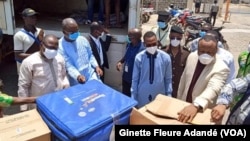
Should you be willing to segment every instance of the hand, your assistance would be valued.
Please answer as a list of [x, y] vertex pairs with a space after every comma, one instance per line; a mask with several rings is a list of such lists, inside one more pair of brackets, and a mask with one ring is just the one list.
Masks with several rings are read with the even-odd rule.
[[184, 109], [179, 112], [178, 111], [178, 115], [179, 115], [177, 120], [184, 123], [191, 122], [197, 113], [199, 109], [200, 108], [196, 107], [192, 104], [189, 104], [191, 105], [185, 107]]
[[66, 84], [64, 86], [63, 84], [63, 89], [65, 89], [70, 87], [70, 85]]
[[79, 75], [77, 78], [78, 82], [82, 84], [86, 82], [86, 78], [82, 75]]
[[116, 66], [117, 71], [121, 71], [122, 67], [122, 63], [120, 62], [118, 62]]
[[103, 74], [103, 73], [102, 69], [98, 66], [97, 68], [96, 66], [96, 72], [98, 76], [102, 76]]
[[225, 114], [225, 110], [226, 112], [227, 106], [225, 105], [220, 104], [218, 105], [217, 105], [212, 109], [211, 114], [211, 121], [216, 122], [220, 121], [223, 117]]
[[103, 30], [105, 34], [109, 34], [109, 32], [108, 28], [105, 28], [104, 26]]

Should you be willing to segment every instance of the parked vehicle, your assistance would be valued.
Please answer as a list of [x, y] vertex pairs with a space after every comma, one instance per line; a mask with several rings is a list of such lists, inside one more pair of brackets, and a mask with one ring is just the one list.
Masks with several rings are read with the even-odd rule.
[[184, 30], [188, 29], [195, 30], [199, 30], [204, 23], [210, 23], [210, 17], [193, 16], [188, 16], [186, 20], [186, 23], [184, 27]]

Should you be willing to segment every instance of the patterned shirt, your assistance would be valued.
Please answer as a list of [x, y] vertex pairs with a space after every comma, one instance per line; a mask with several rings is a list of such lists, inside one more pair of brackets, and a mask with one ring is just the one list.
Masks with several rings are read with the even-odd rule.
[[71, 42], [66, 41], [64, 37], [62, 37], [59, 41], [59, 53], [64, 57], [66, 64], [66, 69], [68, 73], [69, 77], [70, 85], [72, 86], [78, 84], [77, 78], [79, 75], [83, 75], [85, 77], [86, 81], [93, 79], [95, 79], [101, 81], [96, 72], [95, 73], [95, 69], [98, 65], [98, 64], [92, 52], [90, 45], [88, 41], [85, 37], [81, 36], [79, 36], [75, 41]]
[[246, 92], [246, 91], [248, 87], [249, 82], [250, 84], [250, 74], [249, 74], [247, 75], [246, 76], [246, 77], [234, 79], [229, 83], [224, 86], [221, 91], [221, 94], [219, 95], [216, 103], [218, 104], [222, 104], [229, 105], [232, 101], [234, 96], [235, 97], [237, 94]]

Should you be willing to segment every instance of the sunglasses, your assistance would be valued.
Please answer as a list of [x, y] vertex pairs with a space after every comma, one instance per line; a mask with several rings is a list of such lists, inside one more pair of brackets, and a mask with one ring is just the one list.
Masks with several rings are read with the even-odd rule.
[[170, 37], [171, 40], [177, 39], [175, 40], [181, 40], [181, 38], [179, 37]]

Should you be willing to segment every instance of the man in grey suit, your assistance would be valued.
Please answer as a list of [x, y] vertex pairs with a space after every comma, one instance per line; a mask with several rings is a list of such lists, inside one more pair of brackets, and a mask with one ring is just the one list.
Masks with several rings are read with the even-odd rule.
[[230, 71], [226, 64], [225, 64], [221, 58], [216, 55], [217, 49], [217, 41], [215, 37], [210, 35], [206, 35], [200, 39], [198, 45], [198, 50], [190, 54], [187, 60], [185, 68], [181, 78], [177, 94], [177, 98], [191, 103], [189, 106], [185, 107], [178, 113], [179, 115], [178, 120], [182, 122], [191, 122], [195, 116], [200, 110], [204, 110], [208, 107], [210, 108], [214, 106], [214, 102], [216, 99], [222, 88], [225, 84]]

